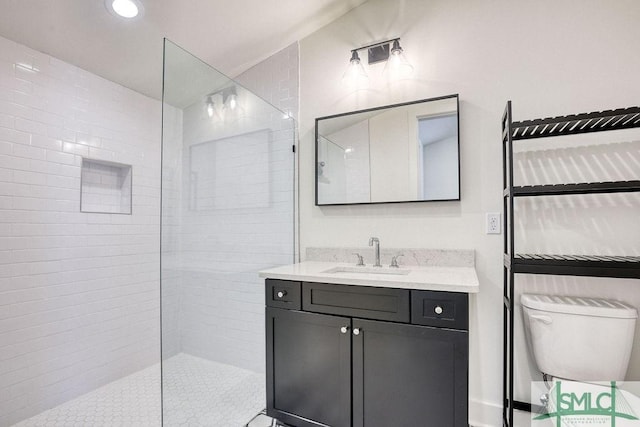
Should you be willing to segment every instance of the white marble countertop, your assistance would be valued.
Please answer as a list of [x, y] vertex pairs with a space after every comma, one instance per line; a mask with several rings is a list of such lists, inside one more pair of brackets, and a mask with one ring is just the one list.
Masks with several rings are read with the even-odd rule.
[[[354, 263], [306, 261], [300, 263], [282, 266], [260, 271], [259, 276], [265, 278], [313, 282], [393, 288], [471, 293], [479, 293], [479, 283], [474, 267], [406, 266], [402, 266], [396, 270], [399, 274], [366, 273], [366, 271], [393, 272], [389, 267], [376, 268], [369, 266], [357, 268]], [[326, 271], [331, 269], [360, 271], [364, 273], [344, 271], [340, 271], [332, 273]]]

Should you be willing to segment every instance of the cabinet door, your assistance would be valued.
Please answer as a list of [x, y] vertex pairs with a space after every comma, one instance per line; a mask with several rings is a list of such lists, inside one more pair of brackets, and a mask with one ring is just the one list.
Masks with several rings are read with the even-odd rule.
[[468, 427], [468, 398], [467, 389], [468, 337], [467, 332], [440, 328], [353, 319], [353, 427], [360, 427], [432, 427]]
[[299, 427], [316, 426], [351, 427], [351, 318], [317, 314], [267, 307], [267, 326], [267, 414], [285, 423]]

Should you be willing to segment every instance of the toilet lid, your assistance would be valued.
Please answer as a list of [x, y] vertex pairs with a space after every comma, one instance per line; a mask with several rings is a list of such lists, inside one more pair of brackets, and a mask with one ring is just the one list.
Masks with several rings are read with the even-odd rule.
[[585, 315], [590, 316], [618, 318], [637, 318], [638, 314], [636, 309], [630, 305], [619, 301], [584, 297], [535, 294], [523, 294], [521, 297], [521, 304], [528, 308], [551, 312]]

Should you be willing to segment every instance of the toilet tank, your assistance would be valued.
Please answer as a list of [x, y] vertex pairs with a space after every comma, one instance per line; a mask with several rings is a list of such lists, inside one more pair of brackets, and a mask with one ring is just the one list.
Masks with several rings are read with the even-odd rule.
[[525, 331], [530, 350], [540, 371], [556, 377], [578, 381], [624, 381], [632, 349], [636, 320], [638, 316], [637, 310], [632, 306], [618, 301], [590, 298], [533, 294], [522, 294], [521, 301], [523, 310]]

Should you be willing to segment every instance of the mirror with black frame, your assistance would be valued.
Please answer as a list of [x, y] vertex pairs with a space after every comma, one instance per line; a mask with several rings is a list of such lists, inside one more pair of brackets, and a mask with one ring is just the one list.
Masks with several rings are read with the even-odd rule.
[[316, 206], [336, 205], [460, 200], [459, 133], [458, 94], [316, 118]]

